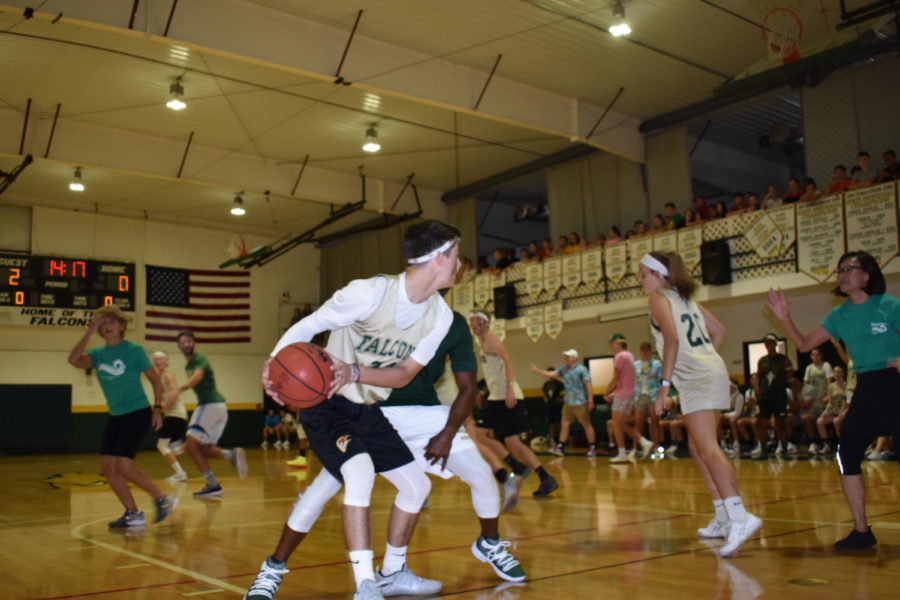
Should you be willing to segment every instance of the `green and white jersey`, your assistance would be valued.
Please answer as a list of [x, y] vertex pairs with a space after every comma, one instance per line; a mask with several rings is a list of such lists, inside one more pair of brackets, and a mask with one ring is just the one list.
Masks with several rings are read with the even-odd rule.
[[[483, 348], [479, 344], [479, 351], [481, 359], [483, 373], [489, 392], [487, 400], [492, 401], [501, 401], [505, 400], [507, 381], [505, 364], [499, 355], [485, 352]], [[518, 383], [514, 381], [513, 385], [513, 389], [516, 399], [523, 399], [524, 395]]]

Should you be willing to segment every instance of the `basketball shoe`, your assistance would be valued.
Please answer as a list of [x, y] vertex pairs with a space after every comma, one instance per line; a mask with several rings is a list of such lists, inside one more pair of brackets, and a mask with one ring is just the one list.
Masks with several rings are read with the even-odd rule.
[[366, 579], [361, 582], [358, 587], [356, 592], [353, 597], [353, 600], [383, 600], [384, 596], [381, 591], [381, 585], [370, 579]]
[[186, 481], [188, 477], [187, 476], [186, 472], [182, 471], [181, 473], [176, 473], [166, 478], [165, 481], [170, 484], [172, 484]]
[[555, 490], [559, 487], [558, 483], [553, 477], [548, 475], [547, 477], [541, 480], [539, 488], [533, 493], [533, 496], [539, 498], [547, 497]]
[[211, 497], [220, 496], [223, 494], [223, 490], [220, 484], [213, 485], [207, 484], [205, 487], [198, 491], [193, 493], [193, 497]]
[[263, 561], [257, 576], [245, 595], [243, 600], [272, 600], [279, 587], [282, 580], [283, 576], [290, 571], [283, 566], [279, 567], [270, 561], [271, 557]]
[[758, 531], [762, 524], [762, 520], [753, 514], [747, 513], [747, 517], [741, 521], [730, 521], [728, 525], [728, 531], [725, 543], [719, 550], [719, 557], [725, 557], [734, 556], [741, 545], [749, 539], [754, 534]]
[[167, 495], [155, 500], [156, 508], [156, 516], [153, 523], [158, 523], [162, 521], [170, 514], [177, 504], [177, 498]]
[[375, 583], [381, 586], [380, 592], [384, 597], [404, 595], [430, 595], [439, 593], [442, 588], [442, 582], [435, 580], [429, 580], [413, 574], [405, 564], [402, 569], [388, 576], [383, 575], [378, 571], [375, 572]]
[[719, 520], [714, 516], [706, 527], [697, 528], [697, 535], [701, 538], [726, 538], [728, 531], [728, 522]]
[[305, 468], [307, 465], [307, 460], [305, 456], [299, 455], [293, 459], [285, 462], [287, 465], [297, 467]]
[[552, 447], [549, 451], [550, 454], [557, 456], [565, 456], [565, 455], [562, 444], [556, 444], [556, 445]]
[[507, 550], [511, 543], [500, 539], [490, 540], [480, 535], [471, 548], [473, 555], [479, 560], [490, 564], [497, 575], [508, 581], [522, 581], [527, 577], [518, 560]]
[[142, 527], [146, 525], [146, 520], [142, 511], [130, 511], [126, 510], [120, 518], [107, 524], [109, 528]]
[[834, 548], [839, 551], [856, 550], [872, 548], [878, 544], [870, 526], [866, 532], [860, 532], [855, 529], [852, 530], [848, 536], [834, 544]]

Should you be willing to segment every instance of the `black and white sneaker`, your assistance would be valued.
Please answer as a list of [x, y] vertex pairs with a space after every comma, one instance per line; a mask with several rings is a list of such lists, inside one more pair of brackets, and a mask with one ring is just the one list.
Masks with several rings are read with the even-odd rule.
[[215, 497], [223, 495], [223, 490], [220, 484], [213, 485], [207, 484], [205, 487], [198, 491], [193, 493], [194, 498], [211, 497]]

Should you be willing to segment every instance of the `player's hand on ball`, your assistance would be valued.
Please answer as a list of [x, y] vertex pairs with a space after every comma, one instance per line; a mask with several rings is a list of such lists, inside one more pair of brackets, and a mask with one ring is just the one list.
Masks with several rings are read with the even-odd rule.
[[329, 388], [328, 393], [329, 398], [338, 392], [343, 386], [351, 381], [352, 371], [349, 364], [330, 354], [332, 361], [331, 369], [334, 375]]
[[268, 396], [278, 404], [283, 406], [284, 402], [279, 397], [277, 392], [274, 388], [269, 376], [270, 363], [275, 359], [272, 356], [265, 361], [263, 366], [261, 380], [265, 391]]

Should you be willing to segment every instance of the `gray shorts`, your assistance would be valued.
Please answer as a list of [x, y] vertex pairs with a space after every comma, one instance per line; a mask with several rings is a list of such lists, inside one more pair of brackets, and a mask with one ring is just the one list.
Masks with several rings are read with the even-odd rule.
[[614, 397], [611, 410], [621, 412], [627, 415], [633, 414], [635, 406], [635, 401], [633, 397]]

